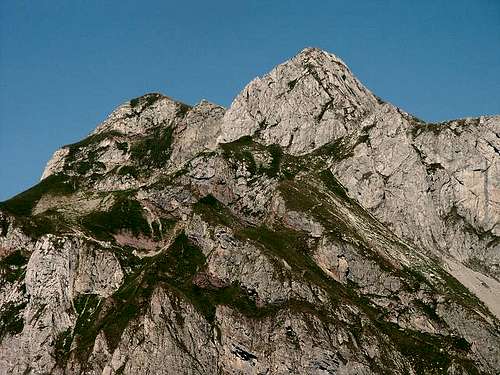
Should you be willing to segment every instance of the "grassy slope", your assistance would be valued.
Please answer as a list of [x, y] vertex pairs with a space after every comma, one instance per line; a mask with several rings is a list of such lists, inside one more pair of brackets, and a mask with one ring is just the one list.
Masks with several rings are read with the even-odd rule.
[[[157, 287], [166, 287], [189, 300], [210, 323], [214, 321], [215, 306], [221, 304], [230, 305], [246, 315], [255, 318], [271, 315], [284, 308], [300, 310], [306, 307], [303, 302], [287, 301], [280, 305], [257, 306], [251, 294], [238, 284], [212, 289], [202, 289], [193, 284], [194, 275], [204, 268], [205, 259], [201, 251], [191, 244], [185, 236], [180, 235], [169, 250], [152, 258], [141, 260], [131, 255], [131, 249], [121, 248], [119, 256], [123, 266], [132, 270], [127, 276], [125, 284], [110, 298], [105, 300], [93, 295], [81, 295], [75, 301], [75, 309], [78, 319], [75, 329], [59, 336], [57, 347], [58, 359], [64, 362], [73, 341], [79, 357], [85, 358], [98, 332], [103, 329], [112, 348], [116, 346], [124, 329], [136, 317], [144, 312], [152, 292]], [[452, 359], [461, 363], [473, 373], [473, 369], [467, 359], [468, 343], [454, 338], [420, 333], [409, 330], [402, 331], [396, 326], [379, 319], [384, 313], [358, 295], [354, 287], [347, 288], [337, 283], [322, 272], [309, 255], [305, 235], [286, 228], [246, 227], [219, 202], [208, 195], [194, 206], [195, 211], [203, 215], [208, 222], [220, 224], [234, 228], [238, 238], [256, 243], [268, 256], [284, 260], [292, 266], [293, 271], [300, 274], [309, 282], [315, 284], [328, 291], [333, 305], [344, 300], [356, 305], [368, 316], [379, 331], [382, 341], [390, 340], [413, 364], [418, 373], [440, 373], [439, 367], [446, 368]], [[282, 193], [292, 184], [297, 173], [318, 168], [324, 162], [322, 153], [309, 160], [295, 158], [283, 154], [277, 146], [264, 147], [245, 139], [223, 146], [224, 155], [229, 160], [244, 163], [254, 176], [265, 175], [270, 178], [282, 179]], [[97, 238], [108, 239], [118, 230], [127, 229], [135, 235], [154, 236], [144, 217], [141, 206], [127, 194], [117, 192], [114, 206], [107, 212], [96, 212], [81, 219], [82, 226]], [[51, 176], [32, 188], [5, 202], [0, 203], [0, 208], [18, 217], [28, 217], [37, 201], [45, 194], [65, 195], [75, 193], [76, 185], [74, 180], [62, 174]], [[151, 158], [154, 167], [164, 162], [170, 141], [167, 137], [159, 143], [154, 139], [147, 139], [132, 149], [133, 158]], [[303, 210], [316, 203], [311, 201], [310, 192], [303, 192], [302, 197], [295, 191], [288, 201], [294, 202], [294, 209]], [[348, 200], [345, 190], [330, 176], [321, 176], [328, 188], [341, 199]], [[260, 152], [268, 152], [271, 158], [269, 165], [258, 167], [252, 154], [256, 149]], [[332, 228], [343, 239], [351, 229], [338, 221]], [[324, 320], [333, 318], [311, 306], [307, 312], [318, 315]], [[329, 145], [322, 152], [340, 155], [339, 145]], [[335, 223], [335, 219], [317, 210], [324, 222]], [[364, 331], [361, 326], [352, 326], [352, 330]], [[54, 228], [49, 226], [44, 231], [49, 232]], [[77, 144], [72, 147], [80, 148], [82, 144]], [[19, 329], [14, 321], [14, 330]]]

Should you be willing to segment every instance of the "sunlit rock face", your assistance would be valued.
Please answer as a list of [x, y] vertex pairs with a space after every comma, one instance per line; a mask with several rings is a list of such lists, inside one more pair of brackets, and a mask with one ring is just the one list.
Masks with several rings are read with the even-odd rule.
[[349, 134], [359, 128], [365, 117], [377, 107], [378, 101], [352, 74], [346, 65], [336, 56], [317, 49], [308, 48], [290, 60], [276, 67], [268, 74], [249, 83], [233, 102], [224, 117], [219, 142], [230, 142], [249, 135], [265, 145], [278, 144], [289, 153], [295, 155], [308, 153], [326, 144]]
[[160, 94], [148, 94], [121, 105], [85, 139], [54, 152], [38, 185], [0, 204], [0, 374], [495, 374], [500, 372], [500, 315], [499, 182], [500, 116], [427, 124], [375, 96], [363, 86], [337, 56], [309, 47], [269, 73], [250, 82], [227, 109], [204, 100], [192, 107]]

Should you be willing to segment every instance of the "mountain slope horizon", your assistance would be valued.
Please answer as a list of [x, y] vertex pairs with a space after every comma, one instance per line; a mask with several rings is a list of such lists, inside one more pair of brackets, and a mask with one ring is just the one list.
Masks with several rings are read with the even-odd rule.
[[255, 78], [239, 93], [228, 109], [204, 100], [192, 107], [155, 92], [119, 105], [85, 140], [60, 148], [46, 165], [40, 184], [0, 204], [0, 324], [0, 370], [10, 373], [161, 374], [267, 373], [368, 374], [375, 373], [458, 374], [495, 373], [500, 370], [500, 299], [499, 190], [500, 116], [485, 116], [428, 124], [375, 96], [360, 83], [341, 59], [317, 48], [307, 48], [261, 77]]

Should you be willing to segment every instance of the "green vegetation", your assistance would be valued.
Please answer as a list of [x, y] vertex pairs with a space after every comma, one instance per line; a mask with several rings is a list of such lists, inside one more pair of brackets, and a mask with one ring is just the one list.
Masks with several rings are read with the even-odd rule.
[[99, 314], [102, 306], [102, 302], [100, 297], [94, 294], [86, 294], [77, 296], [74, 301], [74, 307], [78, 317], [74, 329], [74, 338], [77, 342], [79, 348], [87, 348], [93, 345], [98, 332], [95, 328], [95, 323], [99, 318]]
[[[400, 270], [396, 268], [386, 259], [373, 250], [365, 240], [358, 232], [357, 228], [350, 223], [336, 208], [336, 204], [332, 203], [328, 204], [332, 200], [320, 188], [321, 183], [340, 200], [342, 205], [347, 205], [351, 212], [358, 214], [360, 218], [366, 218], [368, 223], [373, 221], [359, 204], [348, 196], [345, 188], [338, 182], [330, 171], [326, 170], [319, 173], [317, 177], [311, 176], [306, 184], [304, 180], [296, 182], [292, 180], [282, 181], [279, 187], [289, 209], [300, 212], [304, 212], [315, 218], [326, 230], [326, 234], [334, 241], [342, 243], [350, 243], [356, 247], [359, 254], [377, 264], [381, 270], [388, 272], [395, 276], [401, 276], [401, 280], [409, 281], [409, 285], [403, 282], [405, 288], [417, 291], [422, 283], [430, 285], [420, 272], [404, 268]], [[390, 234], [381, 233], [387, 241], [392, 241]], [[373, 225], [372, 231], [378, 231], [381, 229]]]
[[[327, 275], [317, 264], [310, 255], [310, 245], [308, 236], [304, 233], [286, 228], [279, 228], [271, 229], [264, 226], [259, 227], [249, 227], [236, 231], [236, 236], [244, 240], [247, 239], [252, 241], [260, 247], [265, 255], [275, 260], [274, 264], [285, 273], [292, 272], [287, 277], [297, 278], [317, 286], [327, 292], [332, 306], [336, 306], [343, 301], [348, 301], [357, 305], [367, 314], [372, 317], [379, 316], [380, 312], [374, 309], [369, 300], [362, 296], [358, 295], [357, 288], [351, 282], [346, 286], [339, 283]], [[328, 314], [317, 311], [314, 315], [324, 320], [328, 320], [332, 318]], [[290, 267], [292, 271], [288, 271], [279, 260], [284, 260]], [[317, 309], [317, 305], [313, 309]]]
[[134, 98], [130, 100], [130, 105], [133, 109], [134, 108], [138, 107], [140, 103], [141, 97], [136, 97], [138, 98]]
[[98, 332], [96, 325], [102, 305], [101, 300], [97, 295], [91, 294], [77, 296], [73, 302], [75, 311], [78, 317], [73, 330], [69, 329], [61, 333], [56, 337], [55, 348], [55, 355], [57, 363], [63, 366], [68, 359], [73, 342], [77, 342], [77, 348], [76, 353], [79, 358], [86, 358], [89, 350], [93, 345]]
[[[292, 180], [282, 181], [279, 187], [288, 208], [295, 211], [308, 213], [314, 217], [329, 230], [329, 234], [338, 240], [345, 241], [351, 239], [358, 241], [362, 241], [355, 229], [348, 226], [346, 222], [337, 215], [334, 205], [326, 205], [329, 199], [311, 184], [305, 184], [301, 182], [296, 182]], [[335, 187], [334, 193], [340, 193], [340, 197], [343, 198], [345, 193], [342, 189], [332, 183], [332, 187]]]
[[[281, 169], [281, 162], [283, 157], [283, 153], [281, 147], [275, 144], [269, 146], [265, 146], [258, 143], [254, 142], [250, 136], [245, 136], [233, 142], [220, 145], [223, 150], [223, 156], [228, 160], [233, 160], [240, 163], [243, 163], [248, 171], [252, 175], [261, 175], [265, 174], [269, 177], [276, 177], [280, 175]], [[271, 160], [268, 166], [262, 165], [258, 166], [253, 155], [257, 153], [266, 153], [270, 156]]]
[[293, 89], [297, 83], [298, 81], [298, 79], [293, 79], [295, 80], [288, 81], [287, 83], [289, 90], [289, 91], [293, 90]]
[[430, 318], [435, 322], [444, 323], [445, 325], [445, 321], [437, 314], [436, 309], [436, 305], [427, 303], [425, 303], [422, 301], [418, 300], [414, 300], [415, 305], [421, 308], [422, 311]]
[[176, 116], [181, 117], [185, 116], [189, 110], [192, 108], [188, 105], [183, 103], [176, 103], [178, 104], [177, 113], [176, 111]]
[[[24, 326], [23, 315], [23, 311], [27, 304], [26, 300], [16, 302], [7, 302], [0, 307], [0, 341], [7, 334], [17, 334], [21, 332]], [[28, 259], [19, 249], [0, 260], [0, 288], [4, 288], [6, 283], [11, 283], [22, 282], [26, 271], [26, 267]], [[24, 284], [21, 285], [21, 290], [25, 290]]]
[[95, 171], [104, 171], [106, 168], [105, 164], [101, 162], [96, 161], [91, 157], [92, 153], [89, 153], [89, 158], [85, 161], [78, 162], [76, 166], [75, 170], [78, 174], [83, 175], [92, 170]]
[[19, 249], [5, 257], [0, 260], [0, 286], [3, 286], [4, 282], [12, 283], [21, 280], [22, 276], [24, 276], [26, 266], [28, 259]]
[[427, 280], [423, 274], [424, 270], [419, 270], [404, 266], [401, 271], [401, 274], [403, 274], [407, 281], [409, 287], [411, 291], [417, 292], [421, 289], [432, 288], [431, 283]]
[[329, 190], [333, 192], [337, 196], [341, 198], [347, 202], [352, 203], [352, 199], [347, 195], [347, 190], [334, 176], [329, 170], [325, 170], [319, 173], [319, 175], [321, 180]]
[[[102, 141], [109, 138], [122, 136], [123, 134], [117, 131], [113, 130], [92, 135], [79, 142], [65, 146], [64, 147], [68, 149], [68, 154], [66, 157], [66, 162], [63, 169], [67, 172], [74, 171], [81, 175], [83, 175], [91, 171], [95, 174], [100, 171], [105, 171], [106, 167], [104, 163], [97, 161], [102, 151], [106, 150], [108, 146], [102, 147], [95, 147]], [[82, 159], [78, 160], [79, 153], [81, 153]], [[80, 152], [85, 149], [84, 153]]]
[[322, 146], [313, 152], [312, 157], [331, 158], [336, 161], [339, 161], [348, 157], [352, 156], [352, 149], [353, 147], [349, 145], [349, 139], [345, 137], [341, 137], [333, 141]]
[[[276, 144], [265, 146], [252, 140], [252, 136], [245, 136], [231, 143], [222, 144], [223, 156], [229, 161], [233, 160], [239, 163], [243, 163], [248, 171], [253, 175], [261, 175], [265, 174], [269, 177], [278, 177], [281, 179], [293, 179], [300, 172], [321, 170], [325, 168], [327, 160], [341, 160], [352, 155], [352, 146], [349, 146], [348, 139], [342, 138], [336, 140], [321, 147], [309, 154], [299, 157], [287, 154], [285, 154], [280, 146]], [[270, 156], [271, 160], [268, 166], [258, 166], [255, 160], [256, 153], [266, 153]]]
[[[157, 287], [165, 287], [189, 300], [202, 315], [210, 322], [214, 320], [216, 304], [228, 304], [251, 316], [257, 317], [269, 312], [270, 308], [261, 308], [257, 307], [251, 295], [237, 284], [219, 288], [202, 289], [193, 283], [194, 276], [202, 269], [205, 263], [205, 258], [202, 252], [196, 247], [190, 244], [186, 236], [182, 233], [176, 239], [169, 250], [154, 257], [140, 260], [135, 259], [136, 264], [119, 290], [109, 299], [103, 300], [94, 295], [81, 295], [74, 302], [75, 310], [78, 315], [73, 337], [76, 341], [77, 353], [82, 360], [87, 357], [99, 331], [103, 330], [112, 351], [117, 346], [125, 328], [138, 316], [148, 308], [150, 299], [153, 292]], [[67, 343], [59, 347], [69, 348], [66, 336], [59, 341]]]
[[150, 106], [163, 97], [161, 96], [163, 95], [156, 93], [150, 93], [152, 94], [147, 94], [140, 97], [135, 98], [129, 101], [132, 108], [136, 108], [141, 104], [144, 108]]
[[3, 237], [7, 235], [10, 224], [6, 217], [2, 215], [1, 217], [0, 215], [0, 237]]
[[20, 333], [23, 330], [24, 324], [22, 312], [27, 304], [26, 302], [16, 303], [12, 302], [8, 302], [1, 307], [0, 312], [0, 341], [7, 334], [12, 334], [12, 335]]
[[112, 238], [112, 234], [116, 234], [121, 230], [126, 230], [131, 232], [134, 236], [138, 236], [142, 234], [148, 237], [152, 235], [150, 226], [144, 217], [142, 208], [139, 202], [130, 197], [128, 192], [115, 193], [115, 200], [113, 205], [109, 211], [97, 211], [84, 216], [81, 220], [81, 225], [94, 234], [98, 238], [107, 240]]
[[63, 174], [55, 174], [46, 178], [33, 187], [25, 191], [6, 201], [0, 203], [0, 208], [4, 209], [12, 214], [22, 216], [26, 216], [30, 215], [32, 210], [40, 199], [40, 198], [46, 194], [59, 195], [66, 195], [74, 193], [77, 187], [75, 180]]
[[68, 329], [58, 334], [55, 339], [54, 348], [54, 354], [56, 361], [60, 366], [64, 366], [68, 358], [73, 338], [72, 331], [69, 327]]
[[150, 290], [152, 286], [163, 283], [173, 290], [179, 293], [189, 300], [202, 315], [210, 322], [214, 319], [216, 305], [224, 304], [231, 305], [247, 315], [254, 316], [259, 316], [265, 312], [266, 308], [258, 308], [250, 293], [237, 284], [228, 285], [220, 288], [213, 287], [204, 289], [198, 286], [193, 283], [194, 276], [203, 269], [205, 262], [205, 257], [199, 248], [190, 244], [185, 234], [180, 234], [168, 251], [151, 260], [147, 267], [149, 269], [144, 274], [143, 282], [147, 286], [146, 290]]
[[[79, 315], [79, 320], [82, 324], [75, 327], [78, 349], [81, 354], [86, 354], [93, 344], [95, 337], [99, 331], [103, 331], [111, 347], [115, 348], [126, 326], [147, 307], [152, 293], [156, 286], [166, 278], [173, 277], [180, 285], [186, 278], [186, 274], [195, 272], [197, 264], [202, 263], [204, 259], [199, 260], [200, 256], [193, 247], [186, 245], [184, 239], [177, 239], [174, 244], [172, 249], [168, 252], [155, 257], [141, 260], [130, 254], [123, 254], [122, 261], [133, 262], [132, 272], [128, 274], [124, 283], [118, 291], [109, 299], [102, 301], [96, 296], [91, 295], [81, 296], [79, 300], [75, 301], [75, 309]], [[174, 253], [170, 256], [170, 251]]]
[[173, 229], [177, 221], [175, 219], [163, 218], [163, 217], [158, 219], [158, 220], [151, 223], [152, 231], [152, 236], [153, 240], [158, 241], [162, 240], [165, 234], [169, 232], [169, 231]]
[[237, 224], [238, 219], [220, 202], [215, 198], [211, 195], [207, 195], [199, 200], [193, 207], [195, 213], [199, 214], [205, 221], [214, 225], [220, 224], [226, 226], [231, 227]]
[[16, 251], [12, 253], [0, 260], [0, 268], [7, 267], [18, 267], [26, 265], [27, 261], [27, 259], [22, 253], [20, 250], [16, 250]]
[[434, 335], [411, 330], [403, 330], [396, 324], [383, 321], [376, 321], [376, 325], [382, 332], [386, 333], [397, 350], [409, 360], [417, 374], [448, 374], [447, 370], [450, 365], [454, 361], [466, 368], [469, 374], [480, 374], [473, 365], [471, 361], [466, 358], [466, 352], [470, 349], [470, 345], [465, 339], [448, 336]]
[[[127, 326], [148, 309], [153, 291], [157, 288], [164, 288], [190, 302], [209, 322], [213, 323], [217, 305], [229, 305], [245, 315], [256, 319], [274, 314], [281, 309], [289, 309], [295, 312], [315, 315], [326, 321], [334, 319], [328, 312], [303, 301], [289, 300], [279, 304], [260, 306], [255, 302], [255, 292], [236, 283], [220, 286], [199, 286], [196, 279], [203, 276], [206, 260], [201, 250], [189, 242], [185, 234], [180, 234], [169, 249], [153, 257], [141, 259], [132, 255], [132, 249], [125, 247], [116, 250], [116, 255], [127, 274], [123, 284], [115, 294], [105, 299], [93, 294], [80, 295], [72, 302], [78, 317], [74, 329], [61, 332], [55, 339], [55, 353], [58, 363], [66, 363], [72, 346], [81, 361], [88, 357], [98, 333], [103, 332], [112, 351], [116, 348]], [[452, 361], [458, 362], [472, 374], [477, 372], [465, 357], [471, 346], [465, 339], [427, 334], [410, 330], [402, 330], [398, 325], [383, 321], [385, 310], [373, 306], [369, 298], [359, 295], [355, 283], [340, 284], [326, 275], [310, 255], [311, 239], [307, 234], [277, 225], [273, 228], [265, 226], [247, 227], [211, 194], [202, 198], [192, 208], [212, 225], [221, 224], [232, 228], [237, 238], [254, 243], [283, 272], [282, 276], [301, 279], [321, 288], [328, 294], [333, 306], [346, 302], [357, 306], [370, 320], [411, 363], [417, 374], [445, 373]], [[298, 171], [304, 171], [320, 163], [323, 157], [344, 158], [348, 151], [339, 140], [323, 147], [312, 157], [297, 158], [284, 154], [278, 145], [264, 146], [254, 143], [249, 136], [222, 146], [226, 159], [244, 163], [252, 174], [281, 178], [280, 189], [289, 209], [313, 215], [336, 241], [355, 243], [360, 252], [381, 264], [382, 268], [391, 272], [397, 272], [364, 245], [355, 228], [342, 217], [328, 198], [334, 197], [350, 207], [356, 215], [367, 215], [359, 205], [349, 197], [345, 188], [327, 169], [311, 175], [309, 183], [293, 180]], [[163, 218], [149, 226], [141, 205], [132, 195], [131, 191], [113, 193], [115, 199], [109, 211], [91, 213], [81, 218], [81, 225], [98, 238], [108, 240], [121, 231], [127, 231], [136, 236], [144, 235], [159, 241], [175, 225], [175, 220]], [[29, 215], [38, 200], [45, 194], [72, 194], [77, 185], [65, 175], [52, 175], [31, 189], [0, 205], [4, 209], [17, 215]], [[167, 162], [171, 152], [172, 128], [158, 130], [152, 135], [131, 145], [120, 146], [123, 152], [130, 151], [132, 158], [151, 167], [161, 167]], [[57, 211], [50, 210], [23, 221], [23, 226], [36, 236], [64, 229], [64, 221]], [[7, 332], [16, 333], [24, 328], [21, 313], [25, 304], [5, 304], [0, 311], [0, 338]], [[0, 271], [3, 279], [11, 282], [21, 279], [28, 259], [19, 250], [0, 261]], [[457, 280], [445, 273], [440, 275], [451, 290], [458, 294], [462, 302], [478, 305], [477, 299], [469, 300], [470, 294]], [[428, 281], [417, 271], [404, 268], [401, 272], [413, 281], [416, 289]], [[85, 173], [93, 167], [104, 168], [92, 156], [77, 165], [78, 173]], [[441, 321], [434, 307], [417, 301], [417, 306], [434, 321]], [[254, 157], [256, 152], [268, 152], [272, 161], [266, 166], [258, 166]], [[116, 170], [119, 175], [130, 175], [137, 178], [138, 172], [135, 167], [125, 165]], [[363, 340], [364, 326], [356, 321], [350, 328], [358, 341]], [[73, 154], [85, 145], [100, 139], [103, 133], [71, 146]], [[287, 331], [288, 338], [293, 342], [298, 343], [293, 331]], [[131, 106], [137, 106], [142, 98], [131, 100]], [[7, 230], [2, 222], [1, 234]], [[184, 318], [179, 314], [179, 323]]]
[[482, 313], [488, 316], [491, 316], [491, 313], [481, 300], [480, 300], [468, 289], [454, 277], [441, 268], [437, 268], [435, 271], [443, 282], [443, 286], [448, 294], [454, 297], [454, 301], [465, 307], [465, 308], [480, 309]]
[[253, 175], [257, 173], [257, 166], [251, 151], [254, 144], [250, 136], [245, 136], [235, 141], [230, 143], [222, 144], [221, 147], [223, 150], [223, 154], [226, 159], [231, 160], [235, 160], [244, 164], [247, 170]]
[[163, 166], [169, 161], [171, 150], [172, 134], [173, 130], [170, 126], [169, 128], [163, 128], [155, 130], [153, 134], [138, 141], [131, 146], [130, 150], [132, 159], [136, 160], [145, 166], [158, 168]]
[[[297, 273], [307, 280], [320, 284], [324, 284], [326, 276], [310, 256], [306, 234], [285, 228], [281, 228], [277, 230], [272, 230], [264, 225], [257, 227], [247, 227], [236, 232], [236, 236], [244, 240], [250, 240], [260, 245], [264, 253], [276, 259], [283, 259], [291, 267], [293, 272]], [[283, 268], [282, 264], [279, 268]]]
[[117, 149], [123, 152], [124, 153], [128, 152], [128, 147], [129, 147], [127, 142], [117, 142], [116, 145]]
[[78, 223], [94, 237], [101, 240], [114, 240], [114, 235], [118, 234], [122, 232], [136, 237], [144, 236], [156, 241], [160, 241], [164, 238], [165, 234], [172, 230], [177, 220], [170, 217], [161, 217], [150, 223], [146, 220], [145, 212], [140, 202], [133, 197], [134, 191], [127, 191], [116, 191], [112, 193], [113, 202], [111, 207], [106, 211], [94, 211], [78, 218]]
[[76, 152], [80, 151], [81, 149], [86, 148], [91, 145], [97, 144], [101, 142], [106, 139], [114, 137], [119, 137], [123, 135], [121, 132], [114, 130], [110, 131], [104, 132], [94, 134], [78, 142], [71, 144], [63, 146], [69, 149], [68, 160], [73, 160], [72, 156], [74, 156]]
[[[165, 288], [190, 302], [210, 323], [214, 321], [216, 305], [229, 305], [245, 315], [256, 319], [275, 314], [282, 309], [290, 309], [296, 313], [312, 314], [327, 322], [333, 319], [330, 315], [302, 301], [291, 301], [261, 307], [256, 304], [253, 291], [247, 290], [237, 283], [220, 287], [196, 285], [195, 276], [202, 274], [206, 261], [202, 251], [190, 243], [185, 235], [180, 234], [169, 250], [151, 258], [140, 259], [133, 257], [125, 248], [119, 257], [125, 269], [131, 270], [121, 288], [110, 299], [102, 300], [95, 296], [82, 296], [75, 303], [75, 309], [79, 315], [74, 337], [79, 357], [86, 358], [99, 331], [103, 331], [112, 350], [117, 346], [125, 328], [148, 308], [151, 296], [156, 287]], [[254, 242], [267, 255], [277, 260], [284, 260], [291, 266], [291, 272], [320, 287], [328, 293], [333, 304], [348, 301], [359, 307], [390, 340], [394, 347], [407, 357], [418, 374], [444, 373], [452, 361], [457, 362], [473, 374], [474, 368], [466, 357], [471, 345], [462, 338], [439, 336], [401, 329], [396, 325], [383, 320], [384, 312], [372, 305], [369, 299], [358, 295], [355, 286], [338, 284], [324, 273], [310, 257], [307, 236], [303, 233], [284, 228], [272, 229], [264, 226], [244, 228], [237, 218], [231, 215], [221, 202], [208, 195], [195, 204], [195, 210], [213, 223], [221, 223], [236, 229], [236, 237]], [[350, 328], [358, 340], [363, 340], [364, 328], [359, 324], [355, 324]], [[67, 351], [70, 346], [66, 335], [61, 335], [59, 346]], [[346, 192], [327, 177], [332, 189], [341, 195]], [[300, 205], [316, 204], [309, 195], [305, 202], [298, 199]], [[432, 306], [422, 306], [423, 310], [433, 318]], [[180, 312], [176, 318], [181, 325], [184, 319]], [[130, 209], [129, 204], [117, 206]], [[394, 364], [388, 364], [388, 368], [393, 368]], [[324, 212], [325, 218], [331, 218]]]
[[24, 232], [34, 238], [39, 238], [44, 235], [49, 233], [56, 234], [60, 234], [69, 230], [69, 221], [60, 213], [54, 209], [50, 209], [38, 214], [30, 217], [21, 221], [21, 226]]
[[267, 150], [268, 150], [271, 156], [272, 160], [268, 168], [262, 168], [262, 172], [263, 172], [270, 177], [274, 177], [278, 175], [280, 171], [280, 169], [281, 161], [283, 153], [281, 147], [275, 144], [268, 146]]

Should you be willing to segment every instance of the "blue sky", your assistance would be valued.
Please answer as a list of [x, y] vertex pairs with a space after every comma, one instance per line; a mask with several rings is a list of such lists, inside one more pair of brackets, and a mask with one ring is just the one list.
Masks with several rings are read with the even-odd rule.
[[500, 0], [463, 0], [279, 1], [152, 1], [58, 0], [37, 1], [0, 1], [0, 201], [37, 183], [46, 162], [58, 147], [82, 139], [120, 103], [148, 92], [160, 92], [192, 105], [204, 98], [227, 107], [241, 89], [256, 76], [261, 75], [307, 46], [316, 46], [339, 55], [363, 83], [377, 95], [428, 121], [436, 121], [483, 114], [500, 114]]

